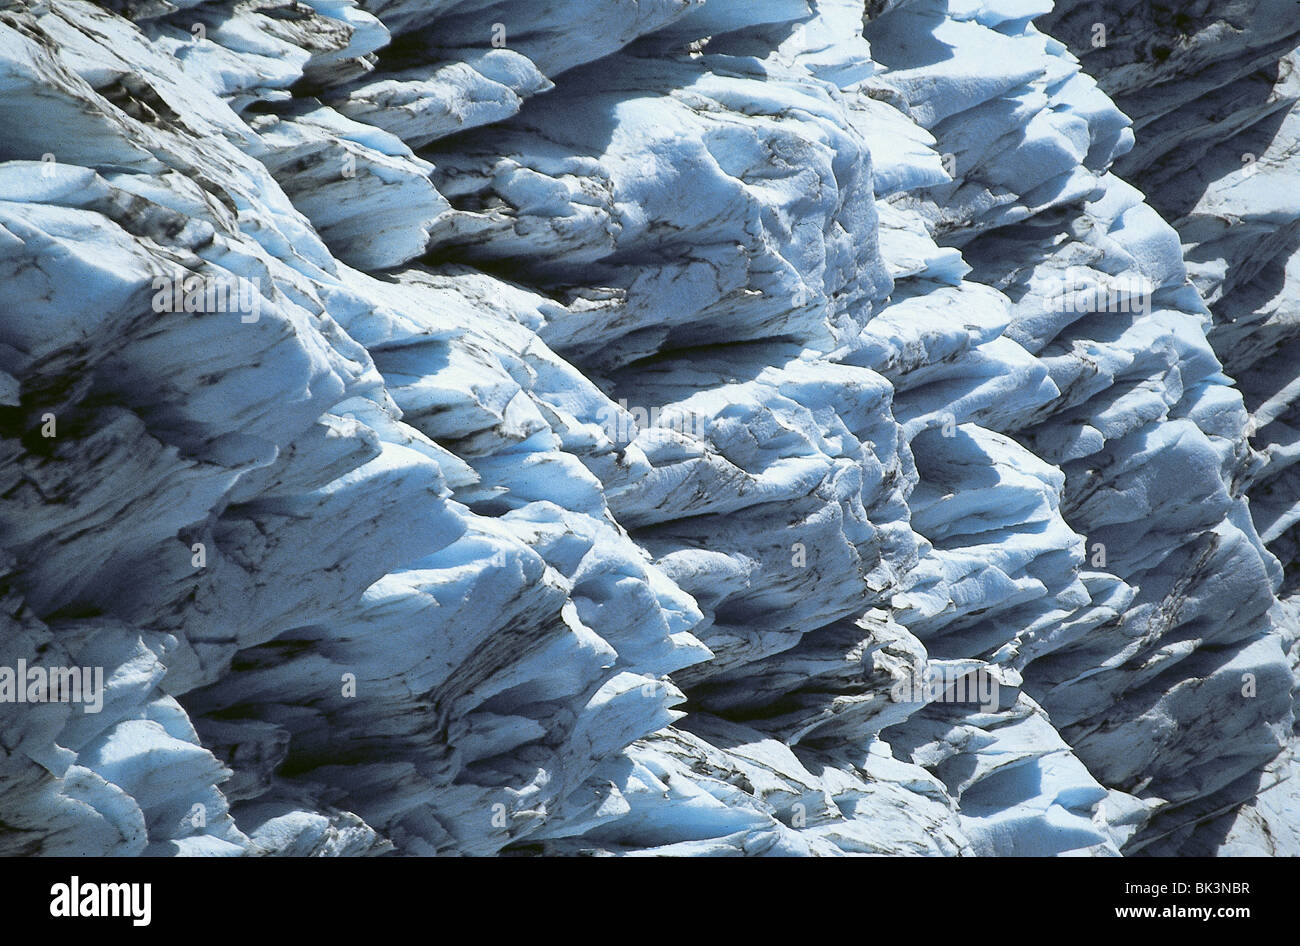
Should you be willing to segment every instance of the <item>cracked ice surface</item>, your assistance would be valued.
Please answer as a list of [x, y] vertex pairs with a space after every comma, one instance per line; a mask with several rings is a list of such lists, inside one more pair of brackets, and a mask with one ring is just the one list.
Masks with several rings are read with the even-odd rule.
[[[1293, 761], [1300, 511], [1297, 339], [1297, 32], [1277, 0], [1235, 0], [1224, 14], [1169, 20], [1153, 5], [1035, 0], [222, 0], [39, 0], [0, 6], [0, 564], [4, 577], [0, 666], [103, 667], [103, 706], [1, 702], [0, 851], [51, 854], [959, 854], [1300, 853]], [[896, 698], [926, 671], [997, 684], [988, 702]], [[158, 305], [158, 285], [238, 285], [240, 308]], [[1092, 24], [1139, 17], [1154, 45], [1090, 44]]]

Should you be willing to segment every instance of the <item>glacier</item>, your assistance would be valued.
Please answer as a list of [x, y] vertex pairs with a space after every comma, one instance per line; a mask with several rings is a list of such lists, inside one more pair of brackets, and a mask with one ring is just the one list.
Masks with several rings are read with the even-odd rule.
[[1299, 855], [1296, 709], [1300, 614], [1300, 20], [1292, 0], [1237, 0], [1175, 12], [1154, 0], [3, 0], [0, 5], [0, 668], [100, 668], [99, 706], [0, 682], [0, 853], [35, 855]]

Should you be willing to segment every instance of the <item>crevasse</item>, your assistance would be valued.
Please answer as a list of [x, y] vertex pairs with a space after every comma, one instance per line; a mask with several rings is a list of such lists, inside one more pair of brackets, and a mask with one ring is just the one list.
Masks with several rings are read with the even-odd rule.
[[[1293, 759], [1297, 642], [1300, 206], [1294, 3], [1235, 0], [1218, 13], [1167, 15], [1159, 4], [1035, 0], [144, 0], [0, 3], [0, 665], [102, 666], [103, 707], [0, 699], [0, 852], [43, 854], [1017, 854], [1300, 853], [1300, 786]], [[993, 701], [897, 697], [928, 674], [993, 690]]]

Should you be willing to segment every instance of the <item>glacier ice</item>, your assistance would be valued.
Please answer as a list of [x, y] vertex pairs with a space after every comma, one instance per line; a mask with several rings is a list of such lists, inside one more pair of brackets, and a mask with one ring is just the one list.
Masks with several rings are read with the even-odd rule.
[[[1139, 0], [217, 0], [14, 0], [0, 5], [0, 464], [1, 667], [102, 667], [102, 707], [0, 693], [0, 851], [7, 854], [342, 855], [388, 854], [957, 855], [1300, 854], [1294, 701], [1300, 653], [1300, 295], [1300, 23], [1285, 0], [1232, 0], [1217, 12], [1174, 13]], [[951, 699], [977, 682], [995, 699]]]

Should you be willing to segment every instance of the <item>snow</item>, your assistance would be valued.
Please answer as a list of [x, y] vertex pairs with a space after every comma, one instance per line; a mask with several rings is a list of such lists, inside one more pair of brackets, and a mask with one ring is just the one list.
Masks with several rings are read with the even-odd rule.
[[[104, 668], [103, 711], [58, 703], [0, 703], [5, 853], [285, 855], [576, 853], [701, 855], [1299, 853], [1294, 763], [1300, 444], [1296, 373], [1296, 27], [1269, 1], [1245, 29], [1229, 32], [1211, 15], [1168, 62], [1138, 61], [1128, 36], [1091, 46], [1097, 2], [1027, 0], [574, 0], [311, 0], [286, 20], [240, 5], [179, 2], [126, 15], [71, 0], [15, 12], [0, 25], [0, 401], [9, 424], [0, 461], [0, 661]], [[159, 307], [156, 292], [189, 280], [252, 290], [253, 312]], [[997, 685], [992, 704], [893, 697], [928, 671]]]

